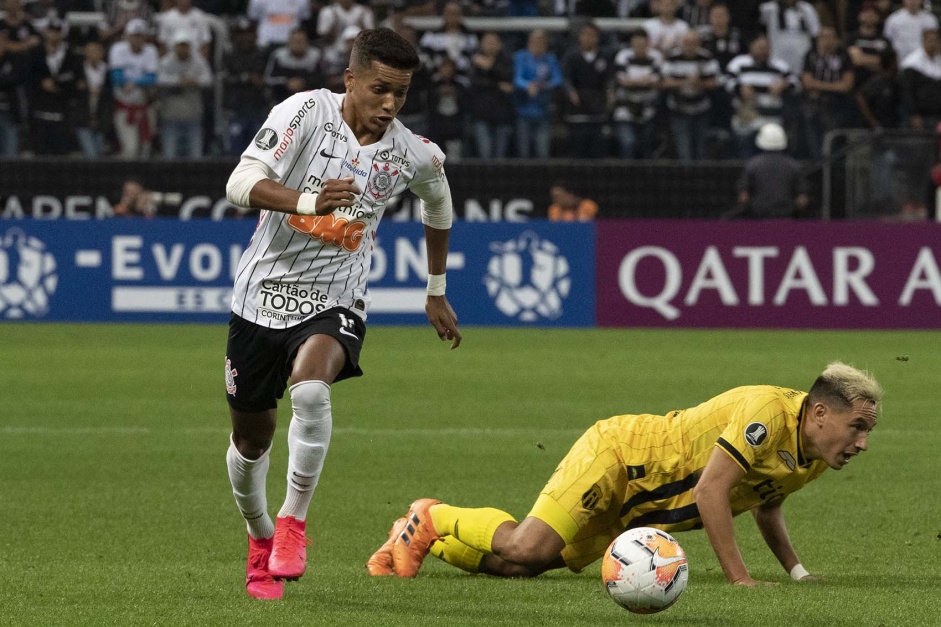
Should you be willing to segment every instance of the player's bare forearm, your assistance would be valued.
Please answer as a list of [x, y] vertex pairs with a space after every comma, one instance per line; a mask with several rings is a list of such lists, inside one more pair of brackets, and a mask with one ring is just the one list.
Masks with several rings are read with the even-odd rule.
[[[463, 339], [458, 328], [457, 316], [444, 294], [435, 296], [429, 295], [426, 299], [426, 313], [430, 322], [435, 329], [440, 339], [452, 342], [451, 349], [457, 348]], [[450, 229], [436, 229], [425, 224], [424, 228], [428, 261], [428, 275], [445, 275], [449, 241]]]
[[714, 449], [699, 481], [694, 489], [696, 503], [708, 537], [728, 581], [735, 584], [753, 585], [753, 584], [736, 542], [729, 496], [731, 489], [740, 482], [745, 473], [724, 451]]
[[296, 213], [296, 209], [301, 192], [297, 190], [288, 188], [270, 179], [262, 179], [253, 186], [250, 193], [250, 199], [251, 207], [286, 213]]
[[800, 561], [797, 556], [789, 537], [781, 505], [776, 503], [775, 505], [759, 507], [752, 510], [755, 521], [766, 543], [786, 572], [790, 572]]
[[436, 229], [424, 224], [424, 231], [425, 235], [428, 260], [428, 270], [429, 274], [438, 275], [445, 274], [449, 243], [450, 229]]

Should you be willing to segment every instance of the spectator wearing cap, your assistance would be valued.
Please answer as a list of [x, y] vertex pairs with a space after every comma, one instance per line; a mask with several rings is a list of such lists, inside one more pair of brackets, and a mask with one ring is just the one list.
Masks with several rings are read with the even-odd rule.
[[322, 84], [321, 53], [319, 49], [310, 45], [306, 32], [297, 28], [290, 36], [287, 45], [276, 49], [269, 58], [265, 73], [265, 81], [270, 89], [272, 101], [278, 103], [295, 93], [316, 88]]
[[83, 52], [82, 75], [85, 85], [85, 91], [80, 93], [80, 100], [77, 110], [76, 130], [80, 148], [85, 157], [91, 160], [105, 155], [107, 136], [112, 124], [113, 112], [113, 93], [103, 45], [97, 41], [89, 41], [84, 45]]
[[321, 64], [322, 71], [324, 78], [324, 86], [332, 91], [340, 93], [345, 91], [344, 80], [344, 70], [348, 67], [353, 44], [361, 29], [357, 26], [347, 26], [341, 34], [335, 45], [325, 48], [323, 52], [323, 58]]
[[812, 4], [803, 0], [771, 0], [760, 5], [760, 22], [769, 38], [772, 56], [786, 63], [791, 72], [797, 73], [801, 70], [805, 56], [811, 50], [820, 31], [821, 25], [818, 13]]
[[255, 28], [249, 20], [244, 17], [237, 21], [232, 31], [232, 48], [223, 58], [222, 63], [223, 105], [228, 129], [227, 148], [226, 153], [234, 155], [241, 154], [263, 123], [270, 107], [265, 92], [264, 74], [267, 60], [264, 54], [257, 46]]
[[921, 47], [913, 52], [901, 62], [900, 67], [902, 71], [906, 108], [910, 114], [909, 120], [911, 128], [918, 130], [935, 130], [941, 120], [941, 36], [936, 28], [923, 31]]
[[140, 19], [149, 23], [153, 15], [152, 5], [146, 0], [104, 0], [103, 8], [107, 25], [101, 33], [101, 41], [107, 44], [111, 44], [120, 39], [125, 31], [127, 24], [134, 19]]
[[286, 44], [292, 33], [311, 17], [311, 10], [309, 0], [250, 0], [247, 11], [247, 17], [257, 23], [257, 41], [259, 48], [270, 53], [275, 49]]
[[5, 15], [0, 21], [0, 157], [12, 157], [19, 154], [19, 123], [24, 113], [20, 107], [28, 77], [33, 50], [39, 47], [42, 40], [39, 34], [27, 19], [19, 0], [5, 0], [3, 4]]
[[577, 47], [569, 51], [563, 59], [562, 68], [566, 95], [564, 119], [568, 130], [569, 151], [571, 156], [578, 158], [601, 158], [604, 154], [604, 125], [607, 115], [607, 95], [612, 72], [612, 63], [599, 47], [600, 35], [598, 27], [590, 22], [579, 27]]
[[79, 102], [79, 93], [86, 89], [83, 75], [82, 58], [65, 42], [64, 23], [56, 18], [48, 19], [43, 34], [43, 45], [34, 56], [30, 73], [31, 79], [29, 104], [32, 147], [35, 153], [41, 155], [66, 155], [74, 148], [76, 112]]
[[157, 83], [160, 95], [159, 106], [162, 152], [164, 158], [200, 158], [203, 154], [203, 93], [212, 83], [212, 72], [207, 60], [193, 51], [194, 35], [186, 30], [175, 33], [170, 42], [173, 49], [160, 59]]
[[923, 8], [924, 0], [903, 0], [903, 6], [894, 12], [886, 19], [883, 29], [883, 33], [892, 44], [900, 63], [904, 62], [910, 54], [918, 50], [922, 41], [922, 34], [927, 30], [936, 30], [940, 27], [936, 16]]
[[783, 128], [778, 123], [768, 123], [761, 127], [755, 141], [758, 148], [763, 152], [749, 159], [738, 182], [738, 198], [739, 206], [736, 212], [737, 216], [761, 219], [774, 218], [793, 218], [803, 214], [806, 210], [809, 200], [807, 194], [806, 182], [799, 163], [785, 153], [787, 146], [787, 137]]
[[516, 90], [517, 156], [526, 159], [534, 156], [539, 159], [548, 159], [550, 155], [550, 135], [551, 131], [550, 104], [552, 92], [563, 84], [563, 80], [557, 58], [548, 49], [548, 37], [545, 31], [537, 29], [530, 32], [526, 49], [515, 52], [514, 59], [514, 86]]
[[341, 37], [348, 28], [354, 27], [358, 30], [375, 28], [375, 19], [372, 9], [353, 0], [334, 0], [321, 9], [317, 16], [317, 35], [325, 50], [332, 48], [342, 50], [345, 44]]
[[108, 58], [114, 98], [114, 127], [120, 148], [120, 157], [128, 159], [148, 157], [156, 124], [155, 113], [151, 105], [156, 94], [156, 86], [159, 58], [157, 48], [146, 41], [150, 27], [142, 20], [134, 19], [127, 24], [124, 40], [117, 43], [110, 49]]
[[212, 34], [209, 16], [201, 10], [192, 6], [192, 0], [175, 0], [174, 7], [164, 12], [158, 14], [155, 18], [159, 25], [157, 37], [161, 55], [166, 55], [170, 47], [174, 45], [173, 40], [179, 32], [187, 32], [191, 40], [190, 46], [204, 58], [208, 58]]
[[803, 117], [808, 153], [811, 158], [818, 159], [822, 156], [822, 149], [824, 137], [828, 132], [844, 126], [846, 121], [850, 118], [855, 104], [850, 95], [853, 89], [854, 79], [852, 63], [847, 53], [842, 49], [834, 27], [822, 27], [815, 46], [806, 56], [801, 77], [803, 89]]

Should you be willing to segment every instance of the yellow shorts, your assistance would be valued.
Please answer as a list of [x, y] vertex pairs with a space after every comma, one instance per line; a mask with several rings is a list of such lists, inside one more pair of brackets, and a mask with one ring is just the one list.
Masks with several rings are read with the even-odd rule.
[[529, 515], [544, 521], [563, 538], [566, 544], [561, 554], [569, 569], [577, 573], [602, 556], [609, 545], [624, 529], [619, 514], [628, 485], [627, 468], [617, 453], [616, 442], [605, 439], [601, 427], [603, 422], [597, 423], [582, 435], [563, 459], [540, 494]]

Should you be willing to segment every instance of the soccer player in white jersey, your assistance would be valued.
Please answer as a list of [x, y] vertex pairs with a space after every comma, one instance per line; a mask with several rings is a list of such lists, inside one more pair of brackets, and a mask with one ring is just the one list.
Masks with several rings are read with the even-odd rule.
[[[420, 62], [415, 49], [392, 30], [382, 28], [362, 31], [353, 44], [349, 67], [344, 72], [345, 95], [322, 89], [295, 94], [274, 108], [228, 180], [226, 197], [236, 205], [262, 209], [257, 229], [240, 262], [234, 288], [225, 374], [233, 430], [227, 456], [228, 471], [237, 505], [247, 524], [249, 547], [246, 585], [249, 596], [268, 599], [283, 597], [283, 581], [299, 578], [306, 570], [306, 515], [327, 451], [332, 427], [330, 387], [333, 382], [362, 374], [358, 364], [370, 299], [366, 283], [377, 226], [388, 200], [408, 187], [421, 199], [429, 272], [426, 312], [439, 337], [457, 348], [461, 341], [456, 315], [445, 297], [445, 269], [452, 212], [450, 192], [443, 168], [444, 156], [435, 144], [412, 133], [394, 118], [404, 102], [413, 71]], [[265, 487], [278, 398], [282, 397], [289, 377], [293, 413], [288, 432], [289, 461], [287, 495], [274, 524], [268, 514]]]

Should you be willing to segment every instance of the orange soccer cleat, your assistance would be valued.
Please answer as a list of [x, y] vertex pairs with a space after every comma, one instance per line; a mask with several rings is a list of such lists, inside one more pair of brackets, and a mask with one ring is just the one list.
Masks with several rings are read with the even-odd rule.
[[274, 600], [283, 598], [284, 590], [283, 582], [275, 580], [268, 571], [268, 563], [273, 544], [273, 538], [261, 539], [255, 539], [248, 535], [249, 547], [246, 574], [246, 589], [249, 596], [259, 599]]
[[399, 577], [416, 577], [420, 567], [431, 546], [439, 537], [434, 527], [429, 511], [430, 507], [440, 503], [437, 499], [423, 498], [412, 503], [406, 517], [406, 524], [394, 541], [392, 549], [394, 570]]
[[301, 521], [292, 516], [277, 517], [272, 549], [268, 564], [268, 571], [276, 579], [296, 580], [303, 575], [306, 569], [307, 551], [306, 547], [313, 543], [306, 536], [306, 521]]
[[403, 517], [396, 520], [391, 529], [387, 540], [369, 559], [366, 564], [366, 568], [371, 576], [387, 576], [395, 574], [393, 562], [393, 555], [392, 550], [395, 539], [401, 534], [405, 527], [407, 518]]

